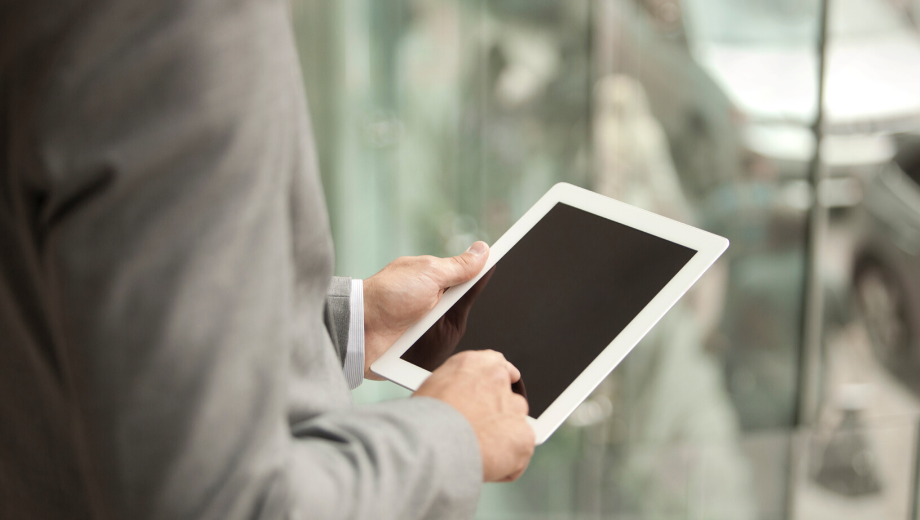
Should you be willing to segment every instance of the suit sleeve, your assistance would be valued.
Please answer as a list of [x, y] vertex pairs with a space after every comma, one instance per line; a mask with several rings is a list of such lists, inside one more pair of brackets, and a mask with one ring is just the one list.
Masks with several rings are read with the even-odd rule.
[[[353, 409], [328, 331], [342, 348], [347, 341], [338, 326], [348, 305], [337, 280], [327, 301], [331, 246], [319, 184], [314, 175], [301, 175], [310, 168], [309, 128], [285, 2], [267, 1], [215, 2], [136, 2], [82, 3], [92, 9], [57, 34], [41, 88], [18, 90], [30, 95], [21, 105], [32, 144], [26, 184], [35, 192], [35, 241], [56, 348], [62, 361], [62, 389], [71, 395], [72, 411], [60, 420], [71, 423], [81, 459], [80, 473], [97, 518], [170, 519], [235, 519], [398, 520], [471, 518], [483, 478], [477, 439], [470, 425], [456, 409], [426, 397]], [[302, 417], [290, 419], [293, 394], [306, 403]], [[291, 390], [297, 369], [305, 373], [302, 390]]]
[[351, 308], [351, 277], [333, 277], [327, 292], [324, 314], [324, 322], [336, 349], [341, 362], [344, 366], [347, 353], [348, 338], [350, 329]]

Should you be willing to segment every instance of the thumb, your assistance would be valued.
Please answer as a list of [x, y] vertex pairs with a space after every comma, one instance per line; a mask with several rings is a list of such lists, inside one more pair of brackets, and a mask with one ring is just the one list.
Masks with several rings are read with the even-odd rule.
[[437, 281], [442, 288], [454, 286], [470, 280], [480, 272], [484, 266], [488, 257], [489, 247], [485, 242], [477, 241], [465, 252], [461, 255], [448, 258], [439, 259], [437, 273]]

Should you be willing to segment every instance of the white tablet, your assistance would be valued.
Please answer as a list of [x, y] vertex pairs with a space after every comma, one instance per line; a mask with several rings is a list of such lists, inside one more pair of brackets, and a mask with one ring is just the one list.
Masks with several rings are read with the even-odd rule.
[[448, 289], [433, 310], [413, 326], [371, 367], [373, 372], [413, 391], [453, 352], [492, 349], [500, 352], [522, 372], [521, 382], [513, 388], [529, 400], [530, 419], [538, 444], [542, 444], [619, 363], [727, 248], [727, 239], [571, 185], [559, 183], [546, 194], [492, 246], [486, 267], [473, 280]]

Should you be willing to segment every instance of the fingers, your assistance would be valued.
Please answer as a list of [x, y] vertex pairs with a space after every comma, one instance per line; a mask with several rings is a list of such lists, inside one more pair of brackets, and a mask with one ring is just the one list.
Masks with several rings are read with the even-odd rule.
[[452, 356], [423, 383], [414, 395], [439, 399], [454, 407], [470, 422], [478, 438], [483, 464], [483, 477], [484, 481], [515, 480], [524, 472], [533, 454], [535, 443], [534, 433], [527, 419], [529, 408], [526, 398], [512, 391], [510, 382], [512, 378], [520, 380], [521, 374], [501, 353], [490, 350], [478, 351], [465, 351]]
[[484, 242], [478, 240], [467, 251], [458, 256], [447, 258], [437, 259], [435, 276], [438, 284], [443, 288], [454, 286], [470, 280], [480, 272], [484, 266], [488, 257], [489, 246]]
[[515, 445], [512, 449], [515, 453], [515, 462], [512, 467], [514, 468], [509, 474], [498, 480], [501, 482], [510, 482], [518, 479], [526, 470], [533, 455], [535, 448], [535, 438], [533, 430], [527, 423], [519, 424], [515, 431]]
[[526, 399], [522, 396], [518, 394], [512, 394], [512, 409], [517, 413], [523, 415], [527, 415], [529, 412], [529, 405]]
[[[490, 451], [491, 459], [484, 458], [484, 462], [492, 466], [493, 472], [484, 474], [484, 482], [508, 482], [516, 480], [525, 472], [535, 451], [535, 438], [533, 430], [524, 420], [517, 420], [503, 421], [501, 428], [504, 433], [504, 439], [500, 443], [497, 450]], [[499, 470], [498, 474], [493, 470]]]
[[491, 364], [497, 364], [503, 367], [509, 377], [511, 383], [518, 382], [521, 378], [521, 373], [511, 362], [507, 361], [503, 354], [499, 352], [491, 350], [479, 351], [488, 357], [487, 362]]
[[514, 365], [507, 361], [505, 363], [509, 374], [511, 383], [517, 382], [521, 379], [521, 375], [519, 370]]
[[[521, 372], [511, 362], [507, 361], [502, 353], [492, 350], [482, 350], [478, 351], [466, 351], [456, 354], [449, 359], [452, 363], [457, 363], [461, 365], [467, 364], [471, 362], [476, 366], [474, 370], [481, 373], [493, 373], [502, 380], [501, 384], [516, 383], [521, 380]], [[494, 368], [502, 367], [494, 372], [489, 372]], [[504, 377], [505, 372], [508, 377], [507, 383]]]

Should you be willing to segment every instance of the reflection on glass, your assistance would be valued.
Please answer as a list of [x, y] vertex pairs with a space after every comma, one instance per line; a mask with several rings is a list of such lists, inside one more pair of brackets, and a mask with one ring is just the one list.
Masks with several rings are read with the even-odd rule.
[[[799, 46], [812, 48], [817, 38], [817, 16], [820, 0], [686, 0], [688, 16], [693, 30], [702, 41], [740, 45], [758, 45], [771, 47]], [[835, 0], [831, 9], [830, 30], [832, 37], [854, 38], [886, 35], [909, 28], [907, 20], [897, 13], [891, 3], [875, 0]]]
[[[493, 242], [554, 183], [565, 180], [727, 236], [733, 244], [725, 256], [555, 435], [540, 449], [523, 479], [511, 485], [485, 488], [479, 518], [906, 518], [920, 396], [920, 196], [915, 158], [920, 147], [920, 47], [915, 0], [830, 0], [831, 53], [828, 57], [824, 166], [831, 183], [816, 189], [807, 180], [807, 164], [816, 146], [810, 129], [817, 99], [815, 74], [818, 0], [294, 0], [295, 19], [341, 274], [364, 278], [401, 254], [458, 254], [477, 238]], [[807, 432], [795, 431], [807, 211], [819, 196], [831, 209], [822, 269], [827, 297], [823, 402], [820, 422]], [[866, 448], [874, 463], [855, 462], [833, 439], [851, 407], [838, 394], [851, 383], [872, 388], [858, 412]], [[848, 463], [851, 469], [869, 468], [880, 484], [879, 492], [845, 497], [825, 477]], [[391, 384], [360, 387], [358, 401], [394, 396]]]

